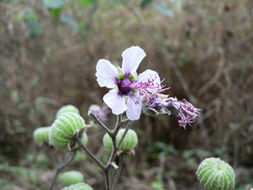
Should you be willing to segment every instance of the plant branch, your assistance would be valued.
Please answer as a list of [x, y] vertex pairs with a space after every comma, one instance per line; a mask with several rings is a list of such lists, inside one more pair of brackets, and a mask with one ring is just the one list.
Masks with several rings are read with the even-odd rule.
[[105, 190], [110, 190], [110, 185], [109, 174], [109, 170], [105, 169], [104, 171], [105, 175]]
[[119, 157], [119, 168], [117, 169], [115, 178], [113, 182], [111, 190], [115, 190], [117, 183], [118, 185], [119, 180], [123, 167], [123, 161], [122, 157]]
[[[106, 164], [104, 164], [96, 158], [93, 154], [87, 147], [82, 144], [79, 138], [74, 139], [79, 145], [93, 160], [99, 167], [103, 170], [105, 179], [105, 190], [111, 190], [111, 185], [112, 185], [112, 188], [115, 188], [120, 176], [121, 171], [120, 167], [118, 170], [112, 184], [111, 184], [110, 183], [110, 175], [109, 177], [110, 169], [115, 159], [120, 146], [120, 145], [125, 137], [132, 123], [128, 119], [122, 120], [122, 115], [118, 115], [117, 117], [117, 121], [113, 129], [111, 130], [98, 118], [91, 112], [88, 114], [106, 131], [111, 138], [113, 144], [111, 153], [109, 158]], [[127, 125], [124, 132], [122, 136], [119, 140], [119, 142], [118, 143], [116, 137], [121, 127], [124, 123], [127, 123]]]
[[96, 163], [100, 168], [104, 170], [105, 168], [104, 164], [99, 161], [88, 148], [81, 143], [80, 139], [77, 138], [76, 141], [78, 143], [82, 150], [83, 150], [91, 157], [94, 162], [96, 162]]
[[65, 167], [71, 162], [76, 154], [76, 151], [72, 152], [71, 153], [67, 159], [65, 160], [67, 161], [65, 161], [56, 168], [56, 171], [52, 182], [49, 188], [49, 190], [53, 190], [53, 188], [55, 184], [57, 178], [59, 174], [64, 168]]
[[112, 162], [113, 162], [114, 159], [118, 150], [118, 148], [116, 140], [116, 136], [120, 128], [121, 124], [121, 116], [119, 116], [121, 115], [117, 116], [117, 122], [114, 129], [113, 128], [113, 132], [110, 134], [109, 134], [112, 140], [113, 145], [112, 150], [110, 156], [106, 165], [106, 169], [107, 167], [108, 171], [110, 167]]
[[98, 124], [109, 134], [111, 134], [112, 133], [110, 129], [99, 119], [96, 115], [91, 112], [89, 112], [88, 115], [92, 117], [97, 123]]

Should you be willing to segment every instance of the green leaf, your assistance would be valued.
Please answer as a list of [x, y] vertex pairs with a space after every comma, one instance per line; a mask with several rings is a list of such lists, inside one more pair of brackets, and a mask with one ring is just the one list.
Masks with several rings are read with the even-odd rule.
[[230, 129], [233, 130], [237, 130], [241, 128], [241, 124], [239, 123], [230, 123], [229, 126]]
[[88, 6], [92, 4], [93, 2], [94, 4], [94, 0], [78, 0], [78, 3], [82, 6]]
[[45, 8], [54, 9], [58, 9], [63, 7], [65, 3], [65, 1], [63, 0], [43, 0], [43, 4]]
[[3, 0], [8, 3], [12, 3], [16, 0]]
[[59, 17], [61, 13], [62, 9], [63, 8], [57, 8], [53, 9], [49, 9], [50, 14], [55, 17]]
[[149, 5], [151, 4], [152, 0], [142, 0], [140, 6], [142, 7], [140, 8], [145, 8]]
[[167, 16], [172, 17], [174, 16], [174, 14], [169, 8], [167, 4], [163, 2], [158, 2], [160, 3], [155, 3], [155, 8], [161, 13]]
[[79, 30], [79, 26], [75, 20], [71, 17], [66, 15], [62, 15], [60, 18], [60, 20], [70, 26], [74, 32], [78, 32]]
[[25, 10], [23, 13], [23, 18], [26, 26], [27, 34], [28, 37], [34, 37], [38, 36], [42, 34], [42, 31], [40, 26], [38, 22], [37, 16], [36, 14], [29, 11], [30, 10]]
[[163, 184], [157, 181], [153, 181], [151, 184], [152, 188], [155, 190], [164, 190]]
[[203, 158], [210, 157], [211, 155], [211, 153], [205, 150], [199, 149], [197, 149], [196, 152], [197, 155]]

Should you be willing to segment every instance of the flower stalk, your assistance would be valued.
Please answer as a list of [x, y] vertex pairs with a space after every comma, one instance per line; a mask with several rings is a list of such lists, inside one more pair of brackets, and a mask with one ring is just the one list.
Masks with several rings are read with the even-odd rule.
[[74, 158], [76, 154], [76, 150], [72, 151], [74, 152], [71, 152], [64, 162], [59, 165], [56, 169], [56, 171], [51, 184], [49, 188], [49, 190], [53, 190], [54, 186], [58, 176], [63, 169], [69, 164], [71, 163], [71, 162]]
[[[97, 123], [101, 128], [105, 130], [111, 138], [112, 140], [112, 148], [110, 156], [106, 164], [104, 164], [98, 159], [96, 157], [85, 145], [83, 145], [79, 138], [76, 138], [75, 140], [83, 151], [87, 153], [89, 156], [103, 171], [105, 182], [105, 188], [106, 190], [110, 190], [115, 189], [116, 185], [117, 184], [120, 177], [121, 172], [117, 171], [116, 175], [112, 182], [110, 180], [110, 170], [113, 166], [115, 169], [115, 159], [119, 150], [119, 148], [121, 144], [132, 124], [132, 121], [122, 120], [122, 115], [118, 115], [117, 117], [117, 121], [113, 129], [112, 130], [103, 123], [95, 114], [91, 113], [88, 114], [97, 122]], [[123, 134], [119, 141], [120, 142], [117, 142], [116, 137], [119, 131], [123, 124], [124, 124], [127, 123]], [[122, 168], [118, 168], [118, 170], [121, 169]]]

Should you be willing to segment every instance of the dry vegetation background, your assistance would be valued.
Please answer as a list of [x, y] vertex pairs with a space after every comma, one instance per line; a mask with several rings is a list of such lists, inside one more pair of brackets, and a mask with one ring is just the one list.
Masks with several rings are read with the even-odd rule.
[[[87, 119], [87, 109], [90, 104], [102, 104], [102, 97], [106, 91], [98, 87], [95, 77], [95, 67], [98, 59], [105, 58], [120, 64], [122, 51], [131, 45], [139, 45], [146, 51], [147, 56], [141, 65], [139, 71], [150, 68], [158, 71], [161, 77], [166, 79], [165, 84], [171, 87], [168, 94], [181, 98], [185, 97], [198, 107], [202, 108], [202, 115], [198, 122], [184, 130], [177, 125], [175, 116], [164, 120], [159, 120], [144, 116], [135, 125], [140, 141], [135, 157], [126, 159], [125, 169], [118, 189], [159, 190], [183, 190], [200, 189], [195, 176], [197, 165], [204, 158], [210, 156], [218, 156], [227, 161], [237, 170], [237, 190], [248, 189], [253, 183], [253, 28], [253, 2], [249, 0], [191, 0], [171, 1], [99, 0], [82, 6], [75, 1], [67, 3], [61, 13], [71, 19], [64, 22], [60, 19], [52, 16], [40, 1], [32, 0], [1, 0], [0, 5], [0, 189], [12, 189], [45, 190], [50, 182], [53, 169], [63, 153], [36, 146], [33, 142], [32, 135], [34, 129], [52, 123], [57, 109], [64, 104], [74, 104], [80, 109], [83, 116]], [[91, 166], [90, 159], [68, 166], [84, 172], [86, 181], [96, 189], [104, 189], [100, 186], [102, 178]], [[101, 133], [90, 130], [90, 148], [101, 155]], [[32, 34], [28, 19], [24, 17], [25, 11], [33, 14], [32, 19], [39, 25]], [[51, 160], [45, 155], [51, 152]]]

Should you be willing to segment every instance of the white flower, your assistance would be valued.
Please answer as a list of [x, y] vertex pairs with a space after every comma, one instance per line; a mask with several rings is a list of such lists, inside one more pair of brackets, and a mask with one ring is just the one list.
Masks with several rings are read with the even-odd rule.
[[140, 96], [138, 91], [134, 87], [137, 80], [137, 76], [136, 71], [139, 65], [142, 60], [146, 55], [143, 49], [137, 46], [132, 46], [124, 51], [122, 54], [123, 59], [122, 64], [122, 68], [117, 68], [113, 65], [108, 60], [102, 59], [99, 60], [96, 67], [96, 73], [97, 81], [100, 87], [106, 87], [112, 89], [108, 93], [104, 95], [103, 99], [105, 103], [108, 107], [112, 109], [113, 114], [119, 115], [126, 111], [126, 114], [129, 120], [139, 120], [142, 108], [142, 104]]

